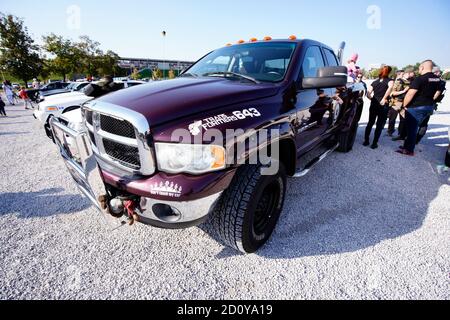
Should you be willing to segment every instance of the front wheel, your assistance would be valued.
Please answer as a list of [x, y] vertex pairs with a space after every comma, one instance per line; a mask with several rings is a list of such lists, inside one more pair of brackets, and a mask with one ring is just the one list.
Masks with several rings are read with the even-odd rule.
[[218, 240], [231, 247], [244, 253], [254, 253], [265, 244], [272, 234], [280, 215], [284, 203], [286, 188], [286, 172], [283, 164], [279, 163], [279, 171], [274, 175], [262, 175], [263, 166], [259, 165], [245, 165], [239, 168], [229, 188], [223, 193], [212, 214], [210, 220], [214, 233]]

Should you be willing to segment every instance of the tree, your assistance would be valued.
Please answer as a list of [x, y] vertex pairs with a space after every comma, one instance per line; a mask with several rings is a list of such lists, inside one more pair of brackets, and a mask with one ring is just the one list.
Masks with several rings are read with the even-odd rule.
[[80, 62], [81, 62], [84, 73], [93, 76], [99, 76], [98, 70], [101, 64], [99, 57], [103, 56], [103, 52], [99, 49], [100, 43], [91, 39], [87, 36], [80, 36], [80, 41], [76, 45], [81, 51], [81, 57]]
[[141, 79], [141, 76], [137, 68], [134, 68], [133, 72], [130, 77], [132, 78], [130, 79], [137, 80]]
[[380, 73], [380, 69], [376, 68], [377, 69], [373, 69], [369, 71], [369, 75], [371, 79], [375, 79], [379, 78]]
[[391, 66], [392, 70], [390, 74], [389, 75], [390, 78], [394, 79], [396, 78], [396, 74], [398, 70], [399, 70], [397, 66]]
[[158, 68], [156, 68], [156, 69], [152, 71], [152, 79], [155, 80], [160, 80], [163, 76], [162, 70], [161, 70]]
[[74, 73], [78, 71], [81, 71], [79, 62], [82, 55], [81, 50], [70, 40], [54, 34], [52, 34], [43, 37], [44, 44], [43, 47], [46, 51], [53, 55], [55, 57], [47, 62], [48, 68], [53, 72], [62, 75], [65, 81], [68, 74]]
[[107, 54], [102, 54], [96, 58], [97, 61], [95, 62], [96, 72], [101, 75], [110, 75], [114, 76], [122, 74], [122, 71], [118, 65], [118, 61], [120, 57], [114, 52], [110, 50], [109, 50], [105, 53]]
[[0, 12], [0, 65], [10, 74], [20, 79], [24, 82], [25, 86], [29, 80], [39, 75], [43, 67], [43, 63], [39, 53], [39, 48], [28, 33], [28, 29], [24, 25], [22, 20], [12, 15], [6, 15]]
[[408, 65], [404, 67], [404, 70], [406, 70], [410, 69], [414, 71], [417, 76], [419, 73], [419, 69], [421, 62], [420, 64], [419, 62], [414, 65]]

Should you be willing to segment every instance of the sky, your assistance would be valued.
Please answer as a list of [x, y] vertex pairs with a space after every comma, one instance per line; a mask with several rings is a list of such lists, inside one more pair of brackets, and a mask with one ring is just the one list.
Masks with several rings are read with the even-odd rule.
[[[355, 52], [361, 57], [357, 64], [365, 68], [371, 65], [384, 63], [401, 67], [431, 58], [442, 67], [450, 67], [450, 0], [337, 0], [308, 1], [304, 0], [229, 0], [225, 1], [209, 0], [152, 0], [148, 1], [140, 0], [62, 0], [56, 1], [0, 0], [0, 12], [16, 15], [22, 18], [36, 42], [41, 43], [42, 36], [52, 32], [75, 40], [81, 35], [87, 35], [100, 43], [103, 50], [111, 49], [123, 57], [166, 59], [196, 61], [210, 51], [241, 39], [246, 40], [255, 37], [260, 39], [267, 35], [280, 40], [295, 34], [297, 37], [317, 40], [337, 49], [341, 41], [347, 42], [346, 57]], [[163, 30], [167, 32], [166, 38], [161, 35]]]

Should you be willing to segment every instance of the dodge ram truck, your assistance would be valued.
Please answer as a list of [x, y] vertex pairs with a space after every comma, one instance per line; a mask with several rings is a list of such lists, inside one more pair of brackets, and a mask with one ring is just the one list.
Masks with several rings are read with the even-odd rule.
[[205, 223], [214, 238], [220, 242], [244, 253], [253, 253], [263, 246], [271, 236], [283, 209], [288, 177], [301, 178], [333, 151], [349, 152], [353, 147], [363, 106], [364, 87], [360, 84], [349, 82], [346, 67], [341, 66], [343, 45], [337, 55], [330, 47], [316, 41], [291, 37], [285, 41], [268, 38], [229, 45], [209, 53], [175, 79], [155, 82], [108, 94], [85, 103], [81, 108], [51, 119], [51, 125], [56, 142], [67, 167], [80, 189], [100, 211], [109, 216], [118, 217], [122, 224], [138, 222], [156, 227], [170, 229], [191, 227]]

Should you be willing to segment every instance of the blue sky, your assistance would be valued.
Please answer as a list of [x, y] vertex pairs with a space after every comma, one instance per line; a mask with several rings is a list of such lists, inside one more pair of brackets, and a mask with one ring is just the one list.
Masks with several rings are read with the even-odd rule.
[[[338, 0], [303, 1], [297, 0], [258, 1], [229, 0], [225, 1], [205, 0], [153, 0], [148, 1], [130, 0], [91, 0], [33, 1], [1, 0], [0, 11], [21, 17], [38, 43], [42, 36], [51, 32], [75, 39], [80, 35], [87, 35], [101, 43], [103, 49], [111, 49], [122, 56], [192, 60], [196, 60], [209, 51], [240, 39], [248, 40], [252, 37], [262, 38], [267, 35], [277, 38], [286, 38], [293, 33], [301, 38], [310, 38], [324, 42], [334, 48], [344, 39], [347, 43], [346, 57], [357, 51], [360, 56], [359, 66], [365, 67], [374, 63], [383, 63], [400, 66], [430, 58], [443, 67], [450, 67], [450, 1], [446, 0], [369, 0]], [[70, 5], [76, 5], [80, 10], [79, 28], [77, 23], [67, 26], [74, 16], [66, 13]], [[370, 5], [375, 5], [378, 11], [367, 12]], [[162, 30], [167, 30], [167, 36], [163, 45]]]

